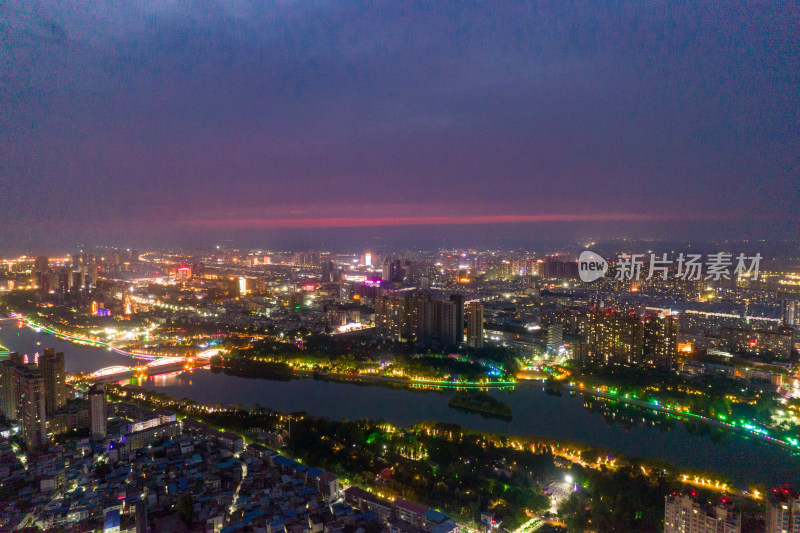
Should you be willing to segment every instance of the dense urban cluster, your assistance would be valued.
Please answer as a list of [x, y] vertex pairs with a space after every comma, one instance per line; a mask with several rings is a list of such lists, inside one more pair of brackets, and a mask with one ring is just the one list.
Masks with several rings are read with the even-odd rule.
[[[610, 274], [592, 283], [583, 281], [576, 255], [531, 252], [459, 250], [353, 254], [221, 249], [142, 252], [102, 248], [59, 258], [23, 257], [0, 260], [3, 314], [9, 327], [42, 329], [61, 339], [129, 356], [131, 365], [67, 374], [64, 354], [44, 346], [40, 352], [17, 354], [0, 345], [0, 406], [5, 424], [0, 451], [5, 527], [133, 528], [292, 531], [419, 531], [450, 533], [460, 528], [557, 527], [639, 530], [739, 532], [764, 521], [768, 533], [800, 521], [800, 500], [790, 485], [761, 495], [683, 474], [670, 466], [658, 476], [642, 477], [653, 465], [625, 460], [585, 461], [577, 451], [515, 449], [453, 427], [390, 429], [380, 424], [329, 421], [302, 414], [290, 429], [281, 413], [206, 405], [112, 387], [112, 404], [107, 401], [108, 383], [201, 367], [245, 378], [347, 380], [375, 386], [454, 388], [513, 387], [524, 380], [544, 380], [549, 394], [584, 393], [586, 407], [622, 424], [686, 424], [742, 434], [795, 453], [800, 446], [797, 323], [800, 318], [800, 280], [793, 258], [763, 264], [758, 276], [687, 279], [673, 265], [658, 276], [627, 277], [624, 253], [611, 263]], [[483, 391], [452, 396], [450, 407], [511, 420], [512, 408]], [[612, 498], [632, 497], [625, 513], [603, 503]], [[284, 446], [293, 459], [273, 451]], [[637, 498], [625, 492], [638, 485]], [[116, 401], [136, 400], [142, 407]]]

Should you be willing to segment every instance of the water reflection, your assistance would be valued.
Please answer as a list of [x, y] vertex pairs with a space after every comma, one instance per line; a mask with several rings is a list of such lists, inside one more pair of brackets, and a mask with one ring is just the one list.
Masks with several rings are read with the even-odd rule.
[[680, 422], [677, 417], [658, 411], [648, 410], [622, 402], [583, 394], [583, 406], [593, 415], [599, 415], [606, 424], [617, 424], [629, 429], [641, 424], [649, 426], [664, 431], [668, 431], [674, 428], [675, 424]]
[[[202, 368], [124, 382], [128, 384], [157, 390], [178, 398], [188, 398], [207, 404], [221, 403], [249, 405], [258, 403], [281, 412], [305, 411], [311, 414], [333, 418], [385, 420], [399, 426], [407, 426], [424, 421], [437, 421], [457, 424], [465, 428], [511, 435], [548, 437], [585, 443], [597, 447], [619, 450], [631, 457], [649, 457], [666, 460], [682, 467], [717, 471], [741, 482], [757, 481], [769, 484], [779, 484], [799, 476], [800, 460], [786, 451], [739, 435], [732, 435], [703, 424], [687, 424], [672, 416], [572, 392], [546, 391], [542, 383], [520, 383], [514, 391], [489, 389], [489, 393], [512, 407], [513, 421], [485, 418], [476, 413], [456, 411], [447, 405], [455, 391], [396, 388], [310, 379], [276, 381], [229, 376]], [[0, 343], [12, 350], [32, 355], [49, 347], [64, 352], [67, 371], [91, 372], [112, 365], [129, 365], [134, 361], [117, 353], [91, 347], [75, 345], [46, 334], [24, 329], [2, 327], [0, 331]]]

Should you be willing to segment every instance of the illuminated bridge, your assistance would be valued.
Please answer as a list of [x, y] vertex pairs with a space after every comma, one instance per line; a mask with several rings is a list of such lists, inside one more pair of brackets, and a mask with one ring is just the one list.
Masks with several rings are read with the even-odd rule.
[[206, 359], [201, 359], [197, 360], [180, 357], [163, 357], [145, 365], [135, 366], [114, 365], [96, 371], [86, 376], [89, 381], [96, 382], [104, 382], [109, 383], [135, 377], [137, 374], [151, 376], [173, 372], [190, 368], [194, 368], [204, 366], [208, 364]]

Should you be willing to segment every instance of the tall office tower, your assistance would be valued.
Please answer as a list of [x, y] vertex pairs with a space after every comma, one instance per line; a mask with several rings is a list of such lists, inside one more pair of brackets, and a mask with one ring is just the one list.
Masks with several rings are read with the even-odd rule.
[[767, 511], [765, 516], [766, 526], [765, 533], [800, 533], [800, 496], [795, 490], [787, 488], [773, 489], [767, 496]]
[[665, 496], [665, 507], [664, 533], [741, 533], [741, 513], [734, 510], [730, 499], [723, 497], [716, 504], [712, 505], [700, 498], [695, 490], [689, 493], [679, 494], [675, 493]]
[[66, 405], [67, 401], [66, 378], [64, 356], [62, 352], [57, 353], [51, 348], [47, 348], [39, 359], [38, 365], [44, 381], [45, 389], [45, 410], [47, 415], [51, 415], [55, 410]]
[[34, 273], [40, 274], [48, 271], [49, 267], [49, 259], [45, 256], [39, 256], [35, 258], [34, 265]]
[[800, 301], [785, 299], [783, 303], [782, 314], [782, 325], [789, 327], [794, 327], [798, 325], [800, 310]]
[[89, 398], [89, 403], [91, 427], [91, 433], [93, 438], [102, 438], [106, 436], [107, 432], [107, 403], [105, 387], [103, 384], [94, 384], [91, 388], [88, 394]]
[[68, 293], [71, 286], [71, 274], [69, 270], [65, 268], [60, 268], [57, 273], [57, 282], [58, 292], [62, 297]]
[[81, 258], [80, 254], [73, 254], [72, 257], [72, 264], [71, 264], [73, 269], [77, 268], [80, 266]]
[[95, 288], [98, 284], [99, 270], [98, 264], [94, 263], [89, 266], [89, 274], [91, 277], [91, 286]]
[[457, 329], [456, 336], [456, 342], [461, 344], [464, 340], [464, 330], [465, 326], [464, 321], [465, 317], [464, 310], [464, 303], [465, 299], [463, 295], [459, 294], [450, 294], [450, 300], [455, 304], [455, 320]]
[[648, 366], [668, 370], [675, 367], [678, 353], [678, 323], [676, 319], [670, 316], [660, 317], [653, 315], [648, 315], [644, 321], [644, 363]]
[[644, 350], [644, 324], [635, 313], [625, 314], [617, 311], [593, 309], [589, 312], [585, 328], [585, 343], [580, 346], [577, 357], [581, 362], [599, 364], [618, 364], [637, 365], [641, 364]]
[[467, 346], [475, 348], [481, 348], [484, 344], [484, 310], [482, 304], [478, 302], [472, 302], [468, 304], [466, 312], [467, 316]]
[[16, 369], [17, 365], [10, 359], [6, 359], [0, 362], [0, 413], [8, 420], [14, 420], [17, 418], [16, 395]]
[[16, 381], [15, 385], [16, 391], [17, 417], [21, 425], [23, 440], [32, 448], [45, 444], [47, 440], [45, 405], [45, 384], [41, 373], [35, 364], [17, 366]]
[[390, 281], [397, 283], [401, 283], [405, 280], [408, 266], [408, 261], [400, 260], [396, 260], [391, 264], [390, 275]]
[[321, 266], [321, 278], [322, 282], [333, 282], [333, 273], [335, 269], [335, 265], [333, 261], [323, 261], [320, 266]]
[[388, 255], [384, 261], [382, 265], [382, 280], [384, 284], [390, 283], [391, 279], [392, 263], [391, 259]]
[[548, 327], [547, 348], [548, 351], [557, 351], [563, 344], [563, 324], [554, 324]]

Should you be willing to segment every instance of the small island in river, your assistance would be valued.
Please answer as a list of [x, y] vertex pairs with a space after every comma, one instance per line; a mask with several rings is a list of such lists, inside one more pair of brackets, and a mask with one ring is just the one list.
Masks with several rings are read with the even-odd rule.
[[448, 403], [450, 407], [478, 413], [507, 420], [512, 419], [512, 411], [510, 406], [503, 402], [495, 398], [486, 392], [472, 390], [470, 391], [458, 392], [452, 397]]

